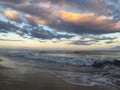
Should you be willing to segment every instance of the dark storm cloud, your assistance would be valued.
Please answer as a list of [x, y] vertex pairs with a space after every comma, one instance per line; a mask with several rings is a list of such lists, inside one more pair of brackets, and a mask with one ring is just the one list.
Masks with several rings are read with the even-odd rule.
[[[7, 0], [5, 0], [10, 3], [5, 3], [10, 5], [7, 6], [6, 4], [6, 7], [10, 6], [11, 7], [14, 9], [20, 9], [20, 10], [25, 12], [34, 14], [39, 15], [40, 13], [38, 12], [41, 12], [40, 8], [35, 5], [39, 3], [44, 3], [51, 2], [51, 7], [55, 5], [59, 6], [60, 7], [65, 6], [65, 5], [73, 8], [73, 10], [75, 6], [75, 9], [82, 10], [83, 12], [85, 11], [89, 12], [93, 12], [98, 13], [103, 15], [106, 14], [104, 15], [114, 14], [114, 12], [113, 14], [114, 8], [115, 7], [111, 8], [110, 5], [106, 4], [109, 2], [114, 0], [108, 0], [110, 1], [106, 0], [105, 1], [103, 0], [26, 0], [26, 2], [28, 2], [31, 4], [24, 6], [21, 7], [20, 4], [24, 4], [25, 3], [25, 0], [19, 0], [21, 1], [14, 0], [10, 2], [9, 0], [8, 1]], [[0, 1], [2, 2], [6, 2], [4, 0]], [[117, 8], [115, 8], [116, 10], [120, 10]], [[117, 1], [116, 1], [117, 3], [119, 2]], [[12, 3], [17, 3], [15, 4]]]
[[41, 7], [37, 6], [39, 5], [33, 4], [28, 4], [28, 5], [23, 3], [21, 4], [15, 5], [17, 4], [9, 3], [2, 3], [1, 5], [5, 7], [3, 8], [8, 7], [6, 8], [11, 8], [15, 10], [17, 10], [24, 13], [37, 16], [46, 17], [48, 15], [50, 14], [48, 13], [51, 13], [49, 9]]
[[95, 41], [104, 40], [114, 40], [118, 38], [114, 37], [107, 37], [103, 36], [105, 37], [93, 37], [94, 42]]
[[50, 24], [49, 26], [56, 29], [57, 30], [61, 31], [65, 31], [69, 33], [82, 34], [104, 34], [111, 33], [120, 32], [120, 29], [117, 29], [117, 30], [114, 28], [113, 27], [115, 26], [114, 23], [106, 24], [106, 26], [103, 22], [103, 24], [98, 24], [90, 22], [83, 23], [81, 24], [77, 24], [68, 22], [62, 21], [62, 23], [56, 24]]
[[[104, 15], [114, 15], [115, 13], [113, 13], [120, 10], [119, 7], [120, 1], [118, 0], [11, 0], [13, 1], [5, 0], [1, 0], [0, 2], [7, 2], [7, 5], [9, 1], [9, 3], [8, 7], [11, 3], [13, 9], [14, 7], [16, 10], [16, 7], [15, 5], [17, 4], [17, 8], [19, 7], [19, 9], [22, 8], [20, 9], [24, 11], [25, 7], [26, 9], [25, 11], [29, 12], [28, 11], [32, 12], [37, 13], [39, 12], [39, 8], [37, 7], [36, 6], [37, 3], [44, 3], [51, 2], [51, 6], [57, 5], [57, 6], [61, 7], [66, 6], [66, 7], [68, 6], [74, 9], [74, 8], [80, 10], [84, 12], [91, 12]], [[22, 6], [24, 7], [23, 8], [19, 6], [20, 4], [24, 3], [26, 2], [28, 2], [32, 5], [27, 7]], [[120, 13], [116, 13], [117, 16], [120, 14]]]
[[[94, 24], [93, 25], [91, 24], [91, 25], [89, 23], [87, 24], [87, 23], [82, 25], [77, 25], [72, 23], [62, 22], [61, 24], [54, 25], [53, 23], [52, 25], [49, 25], [50, 27], [55, 28], [56, 30], [59, 30], [59, 31], [65, 31], [69, 33], [83, 34], [86, 33], [86, 34], [104, 34], [104, 33], [114, 33], [114, 32], [117, 32], [117, 31], [111, 30], [110, 32], [106, 27], [104, 30], [97, 28], [97, 26], [94, 25]], [[94, 29], [89, 27], [94, 27]], [[118, 31], [119, 33], [120, 31]], [[99, 26], [98, 26], [99, 27]]]
[[64, 5], [71, 7], [73, 8], [71, 9], [77, 9], [82, 11], [83, 12], [91, 12], [102, 15], [114, 16], [114, 18], [120, 19], [119, 15], [120, 13], [120, 0], [48, 0], [46, 1], [51, 1], [52, 3], [62, 6], [66, 6]]
[[45, 39], [55, 39], [53, 38], [58, 39], [65, 38], [69, 39], [73, 37], [74, 37], [74, 35], [64, 34], [60, 34], [56, 32], [54, 32], [54, 33], [48, 30], [44, 30], [42, 27], [36, 26], [37, 27], [29, 26], [24, 26], [23, 28], [18, 26], [19, 25], [11, 24], [10, 22], [6, 22], [0, 21], [0, 32], [4, 33], [13, 32], [23, 37], [28, 36], [33, 37], [31, 38]]
[[[115, 42], [113, 40], [117, 39], [116, 38], [116, 37], [111, 38], [113, 37], [104, 37], [98, 36], [100, 37], [94, 36], [83, 36], [79, 39], [81, 40], [77, 40], [73, 41], [70, 43], [68, 44], [81, 45], [92, 45], [97, 43], [101, 41], [105, 41], [106, 44], [110, 44]], [[88, 41], [88, 39], [89, 39], [89, 40]]]
[[19, 29], [16, 25], [12, 24], [9, 22], [0, 21], [0, 32], [6, 33], [9, 32], [15, 32]]
[[58, 39], [65, 38], [69, 39], [75, 36], [73, 35], [72, 35], [64, 34], [66, 35], [62, 34], [54, 33], [47, 30], [45, 30], [41, 27], [42, 28], [36, 28], [31, 31], [30, 32], [30, 36], [32, 36], [34, 38], [49, 39], [55, 39], [53, 38]]
[[[33, 23], [35, 22], [26, 17], [26, 15], [31, 15], [29, 16], [37, 17], [39, 19], [45, 20], [49, 23], [52, 23], [56, 21], [56, 17], [53, 13], [49, 7], [44, 7], [44, 4], [43, 6], [39, 4], [42, 4], [40, 3], [36, 3], [38, 2], [33, 0], [29, 1], [31, 0], [27, 0], [25, 1], [23, 0], [23, 2], [19, 4], [18, 3], [16, 4], [10, 3], [6, 3], [4, 2], [0, 3], [1, 7], [2, 5], [4, 9], [6, 8], [10, 8], [17, 11], [17, 12], [21, 13], [25, 15], [24, 17], [21, 17], [27, 20], [29, 24], [31, 24], [35, 25], [37, 23]], [[31, 1], [35, 1], [33, 2], [35, 3], [31, 2]], [[41, 2], [40, 0], [39, 2]]]
[[[53, 4], [55, 4], [61, 7], [63, 6], [64, 7], [68, 7], [72, 9], [76, 9], [81, 11], [84, 12], [89, 12], [105, 15], [110, 15], [114, 12], [110, 12], [113, 10], [110, 8], [109, 7], [107, 4], [107, 3], [112, 0], [47, 0], [45, 1], [49, 1]], [[41, 0], [43, 1], [45, 0]]]
[[49, 17], [52, 12], [48, 9], [47, 8], [43, 8], [38, 6], [33, 5], [35, 4], [31, 5], [23, 6], [17, 9], [25, 13], [36, 16], [41, 18], [50, 19], [50, 17]]
[[[119, 19], [120, 17], [119, 16], [120, 12], [119, 7], [119, 1], [117, 0], [113, 1], [115, 0], [12, 0], [11, 2], [6, 0], [1, 0], [1, 6], [3, 6], [5, 8], [11, 8], [20, 12], [24, 14], [28, 14], [31, 16], [36, 17], [36, 18], [31, 19], [24, 17], [27, 20], [28, 24], [34, 25], [43, 24], [44, 24], [52, 28], [58, 30], [56, 31], [61, 31], [70, 33], [83, 34], [102, 34], [109, 33], [120, 32], [119, 22], [117, 22]], [[86, 22], [81, 22], [82, 19], [79, 19], [79, 17], [78, 17], [78, 21], [74, 22], [67, 21], [64, 19], [59, 15], [56, 15], [60, 13], [58, 10], [58, 12], [54, 14], [54, 10], [56, 10], [55, 8], [53, 9], [54, 5], [57, 5], [59, 8], [64, 7], [69, 7], [69, 9], [73, 8], [75, 11], [76, 9], [82, 12], [93, 13], [98, 16], [98, 18], [96, 16], [90, 17], [87, 18]], [[106, 18], [109, 16], [113, 16], [114, 17], [113, 20], [110, 20], [106, 19], [102, 21], [101, 22], [97, 21], [94, 20], [96, 19], [100, 19], [101, 17], [99, 16], [104, 16], [102, 15], [106, 15]], [[42, 5], [44, 3], [48, 4], [46, 3], [50, 2], [50, 7], [48, 7], [47, 7], [44, 5], [46, 4]], [[74, 13], [73, 16], [71, 19], [74, 18]], [[110, 2], [114, 2], [115, 3], [110, 3]], [[36, 21], [37, 18], [39, 21]], [[117, 21], [114, 21], [115, 18]], [[69, 14], [68, 12], [68, 16], [69, 18]]]
[[74, 41], [71, 43], [68, 44], [80, 45], [91, 45], [96, 43], [94, 42], [93, 42], [90, 40], [87, 41], [83, 40], [77, 40], [79, 41]]

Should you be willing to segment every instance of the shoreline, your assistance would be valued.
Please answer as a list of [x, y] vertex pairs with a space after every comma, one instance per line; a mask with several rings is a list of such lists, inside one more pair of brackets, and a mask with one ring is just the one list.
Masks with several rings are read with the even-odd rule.
[[[14, 90], [12, 89], [19, 90], [75, 90], [73, 89], [78, 90], [108, 90], [108, 88], [106, 89], [105, 87], [95, 86], [88, 86], [76, 85], [68, 83], [66, 81], [59, 77], [57, 77], [57, 75], [49, 73], [50, 72], [41, 72], [35, 71], [27, 67], [21, 68], [22, 67], [18, 67], [14, 66], [16, 67], [12, 67], [12, 69], [6, 69], [2, 70], [5, 71], [2, 73], [6, 76], [5, 77], [7, 76], [7, 79], [4, 79], [5, 82], [0, 85], [0, 86], [2, 85], [3, 85], [2, 88], [0, 87], [0, 90]], [[9, 89], [6, 89], [6, 87], [9, 87]], [[12, 59], [13, 58], [7, 57], [8, 58]], [[114, 89], [109, 89], [112, 90], [116, 90]], [[1, 62], [4, 60], [0, 61]], [[11, 60], [10, 62], [12, 62]], [[19, 89], [20, 88], [22, 89]]]

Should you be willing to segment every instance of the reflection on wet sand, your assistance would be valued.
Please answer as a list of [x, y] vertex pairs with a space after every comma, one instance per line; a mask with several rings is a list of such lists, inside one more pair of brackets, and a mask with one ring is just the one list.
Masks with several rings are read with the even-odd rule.
[[[0, 90], [75, 90], [73, 89], [78, 90], [101, 90], [103, 89], [99, 89], [96, 87], [85, 87], [74, 85], [69, 84], [61, 80], [53, 75], [46, 73], [33, 72], [35, 71], [31, 72], [27, 72], [24, 74], [23, 75], [21, 74], [22, 77], [21, 80], [19, 76], [13, 76], [16, 78], [12, 78], [8, 77], [9, 75], [0, 76]], [[4, 72], [6, 71], [7, 73], [8, 70], [3, 71], [5, 70], [2, 71]], [[20, 73], [18, 72], [12, 72], [15, 73]]]

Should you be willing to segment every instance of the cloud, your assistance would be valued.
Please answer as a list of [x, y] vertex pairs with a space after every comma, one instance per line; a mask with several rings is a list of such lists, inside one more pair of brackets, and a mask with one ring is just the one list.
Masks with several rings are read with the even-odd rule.
[[102, 41], [105, 41], [106, 44], [110, 44], [115, 42], [113, 40], [117, 39], [115, 38], [117, 37], [112, 37], [98, 36], [83, 36], [78, 40], [74, 40], [70, 43], [68, 44], [81, 45], [92, 45], [98, 43]]
[[[119, 21], [117, 22], [114, 21], [113, 18], [101, 15], [93, 14], [94, 13], [85, 14], [81, 14], [77, 13], [69, 12], [62, 10], [63, 11], [58, 11], [56, 15], [54, 11], [53, 14], [50, 10], [46, 10], [46, 9], [42, 7], [38, 8], [41, 12], [37, 11], [36, 13], [35, 9], [38, 9], [34, 7], [36, 7], [37, 6], [32, 7], [33, 10], [28, 9], [26, 8], [27, 6], [24, 8], [25, 7], [20, 7], [25, 9], [22, 9], [24, 10], [22, 11], [27, 13], [24, 18], [26, 19], [29, 24], [34, 25], [40, 25], [38, 24], [46, 25], [52, 28], [60, 31], [64, 31], [72, 33], [81, 34], [85, 33], [92, 34], [100, 34], [109, 33], [120, 32], [120, 23]], [[11, 20], [15, 20], [16, 21], [20, 20], [20, 17], [18, 11], [5, 11], [4, 14], [4, 16]], [[28, 6], [29, 8], [29, 5]], [[31, 5], [30, 6], [31, 8]]]
[[[79, 34], [102, 34], [111, 33], [120, 32], [120, 21], [114, 20], [116, 15], [117, 19], [119, 15], [119, 11], [118, 13], [116, 12], [120, 10], [116, 8], [120, 6], [117, 3], [116, 7], [115, 4], [109, 2], [113, 2], [116, 3], [119, 1], [115, 0], [116, 1], [110, 0], [18, 0], [11, 0], [14, 2], [11, 2], [7, 0], [1, 0], [0, 2], [2, 7], [5, 9], [7, 9], [9, 8], [14, 10], [10, 12], [6, 11], [7, 12], [4, 16], [9, 19], [15, 21], [21, 19], [19, 15], [20, 14], [22, 14], [24, 17], [21, 18], [25, 20], [21, 21], [23, 22], [33, 26], [35, 25], [36, 26], [40, 24], [48, 26], [51, 28], [56, 30], [56, 32], [63, 32]], [[15, 13], [18, 12], [20, 13]], [[117, 13], [112, 13], [115, 12]], [[112, 7], [113, 5], [114, 7]]]
[[104, 42], [107, 44], [112, 44], [117, 42], [115, 41], [111, 41], [113, 40], [109, 41]]
[[120, 22], [114, 22], [114, 20], [110, 17], [105, 16], [101, 15], [97, 15], [92, 13], [86, 14], [81, 14], [70, 12], [63, 11], [59, 11], [57, 15], [53, 20], [52, 17], [53, 18], [55, 14], [51, 15], [50, 14], [51, 18], [49, 17], [45, 18], [41, 18], [41, 16], [39, 17], [27, 15], [26, 18], [29, 23], [34, 25], [35, 23], [36, 25], [41, 24], [48, 25], [50, 27], [60, 31], [64, 31], [72, 33], [81, 34], [85, 33], [88, 34], [100, 34], [109, 33], [120, 32]]
[[[2, 1], [1, 7], [5, 8], [3, 9], [7, 8], [5, 9], [10, 8], [14, 10], [12, 11], [16, 11], [20, 13], [19, 14], [23, 15], [22, 16], [22, 18], [19, 17], [21, 16], [19, 15], [20, 16], [16, 17], [21, 19], [21, 21], [24, 22], [25, 19], [26, 20], [29, 24], [33, 25], [31, 24], [35, 25], [36, 23], [36, 25], [40, 24], [44, 24], [48, 25], [50, 23], [55, 23], [57, 19], [57, 15], [58, 16], [56, 11], [52, 10], [52, 9], [49, 4], [41, 2], [39, 1], [37, 4], [37, 0], [29, 1], [28, 0], [26, 1], [23, 0], [22, 2], [18, 4], [19, 3], [15, 4], [8, 2], [10, 3], [7, 3]], [[7, 17], [9, 20], [10, 19], [14, 20], [13, 19], [13, 14], [11, 11], [10, 13], [12, 17], [12, 18], [10, 18], [10, 16], [9, 14], [9, 18], [8, 17], [8, 14]], [[6, 18], [6, 15], [4, 15], [5, 16]], [[23, 19], [24, 19], [23, 21], [22, 19]]]
[[[119, 4], [120, 4], [119, 0], [1, 0], [0, 2], [7, 4], [10, 4], [7, 6], [6, 4], [6, 7], [10, 6], [15, 9], [16, 7], [23, 11], [31, 12], [32, 14], [36, 13], [34, 14], [38, 14], [39, 11], [40, 13], [39, 8], [41, 5], [42, 7], [44, 2], [44, 6], [54, 7], [55, 9], [56, 5], [59, 9], [64, 8], [72, 9], [76, 10], [76, 9], [83, 12], [89, 12], [105, 15], [113, 16], [118, 17], [120, 12], [119, 13], [115, 13], [116, 11], [120, 11]], [[37, 6], [38, 4], [39, 6], [39, 7]], [[37, 11], [35, 10], [36, 8], [37, 10]]]
[[60, 34], [56, 32], [51, 32], [47, 30], [45, 30], [41, 27], [37, 27], [39, 28], [32, 29], [29, 33], [31, 34], [28, 34], [34, 38], [48, 39], [59, 39], [64, 38], [69, 39], [73, 37], [74, 37], [74, 35], [64, 34]]
[[9, 22], [0, 21], [0, 32], [6, 33], [9, 32], [15, 32], [20, 28], [16, 26], [16, 25]]
[[61, 7], [66, 7], [71, 9], [80, 11], [85, 12], [90, 12], [95, 13], [101, 15], [113, 16], [116, 20], [120, 20], [119, 13], [120, 15], [120, 1], [118, 0], [45, 0], [47, 1], [51, 1], [51, 3], [58, 5]]
[[28, 23], [32, 25], [39, 25], [40, 24], [45, 25], [49, 22], [47, 20], [43, 19], [42, 19], [38, 17], [27, 15], [25, 16], [27, 17], [25, 17]]
[[[61, 8], [59, 9], [63, 8], [65, 8], [69, 9], [67, 8], [74, 10], [76, 10], [84, 12], [90, 12], [99, 14], [108, 15], [115, 14], [113, 13], [114, 9], [110, 7], [109, 7], [108, 3], [114, 0], [39, 0], [41, 1], [37, 0], [33, 0], [35, 1], [44, 2], [44, 3], [49, 2], [53, 5], [50, 6], [56, 5], [56, 6]], [[117, 3], [120, 1], [116, 0], [115, 1], [117, 2], [116, 5], [120, 5]], [[117, 7], [116, 9], [118, 10]]]
[[69, 12], [64, 11], [60, 11], [60, 19], [61, 19], [66, 22], [70, 23], [74, 23], [80, 25], [78, 24], [90, 23], [88, 22], [93, 23], [100, 24], [105, 22], [111, 20], [111, 19], [105, 16], [101, 16], [93, 14], [94, 13], [86, 14], [80, 14]]
[[3, 15], [8, 19], [14, 21], [20, 21], [20, 13], [14, 10], [10, 10], [8, 11], [9, 10], [5, 11], [4, 10]]
[[8, 39], [4, 39], [0, 38], [0, 41], [13, 41], [18, 42], [22, 42], [24, 40], [16, 40]]
[[56, 23], [52, 25], [52, 23], [50, 26], [57, 29], [58, 30], [63, 30], [67, 32], [70, 32], [78, 34], [88, 33], [89, 34], [100, 34], [109, 33], [120, 32], [120, 22], [114, 22], [112, 19], [112, 18], [104, 16], [102, 16], [94, 14], [90, 13], [92, 14], [80, 14], [69, 12], [64, 11], [60, 11], [60, 21], [61, 21], [60, 23]]
[[71, 43], [68, 44], [80, 45], [91, 45], [96, 43], [89, 40], [88, 41], [80, 40], [76, 40], [78, 41], [74, 41]]
[[107, 5], [109, 8], [110, 10], [111, 8], [111, 17], [112, 15], [114, 19], [118, 21], [120, 20], [120, 0], [105, 0], [108, 2]]
[[23, 2], [25, 0], [1, 0], [1, 2], [5, 2], [14, 3], [18, 4]]
[[24, 25], [24, 27], [19, 27], [19, 25], [15, 24], [11, 24], [10, 22], [6, 22], [0, 21], [0, 32], [5, 33], [12, 32], [17, 34], [21, 36], [22, 37], [28, 36], [33, 38], [44, 39], [58, 39], [65, 38], [69, 39], [75, 36], [74, 35], [66, 34], [62, 34], [61, 32], [61, 34], [57, 32], [53, 31], [55, 32], [50, 31], [45, 29], [40, 26], [30, 26]]
[[1, 7], [2, 6], [5, 8], [12, 8], [12, 9], [22, 13], [25, 14], [32, 16], [38, 17], [43, 19], [52, 20], [56, 17], [50, 17], [55, 15], [52, 14], [54, 14], [52, 10], [51, 12], [51, 8], [49, 6], [48, 8], [46, 4], [48, 3], [44, 4], [45, 3], [39, 3], [35, 2], [37, 3], [32, 3], [28, 1], [23, 1], [22, 3], [18, 4], [8, 3], [4, 3], [6, 2], [2, 3]]

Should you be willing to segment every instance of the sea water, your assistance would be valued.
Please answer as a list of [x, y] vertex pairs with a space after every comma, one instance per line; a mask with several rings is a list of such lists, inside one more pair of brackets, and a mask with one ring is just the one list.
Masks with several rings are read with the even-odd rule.
[[[120, 58], [120, 52], [116, 51], [84, 51], [80, 52], [76, 51], [11, 51], [13, 52], [9, 51], [11, 52], [3, 53], [7, 56], [13, 59], [18, 65], [18, 66], [25, 67], [25, 66], [38, 71], [44, 72], [48, 72], [54, 74], [58, 77], [69, 83], [77, 85], [90, 86], [99, 85], [113, 87], [119, 88], [120, 86], [120, 68], [119, 64]], [[96, 66], [98, 65], [99, 67]]]

